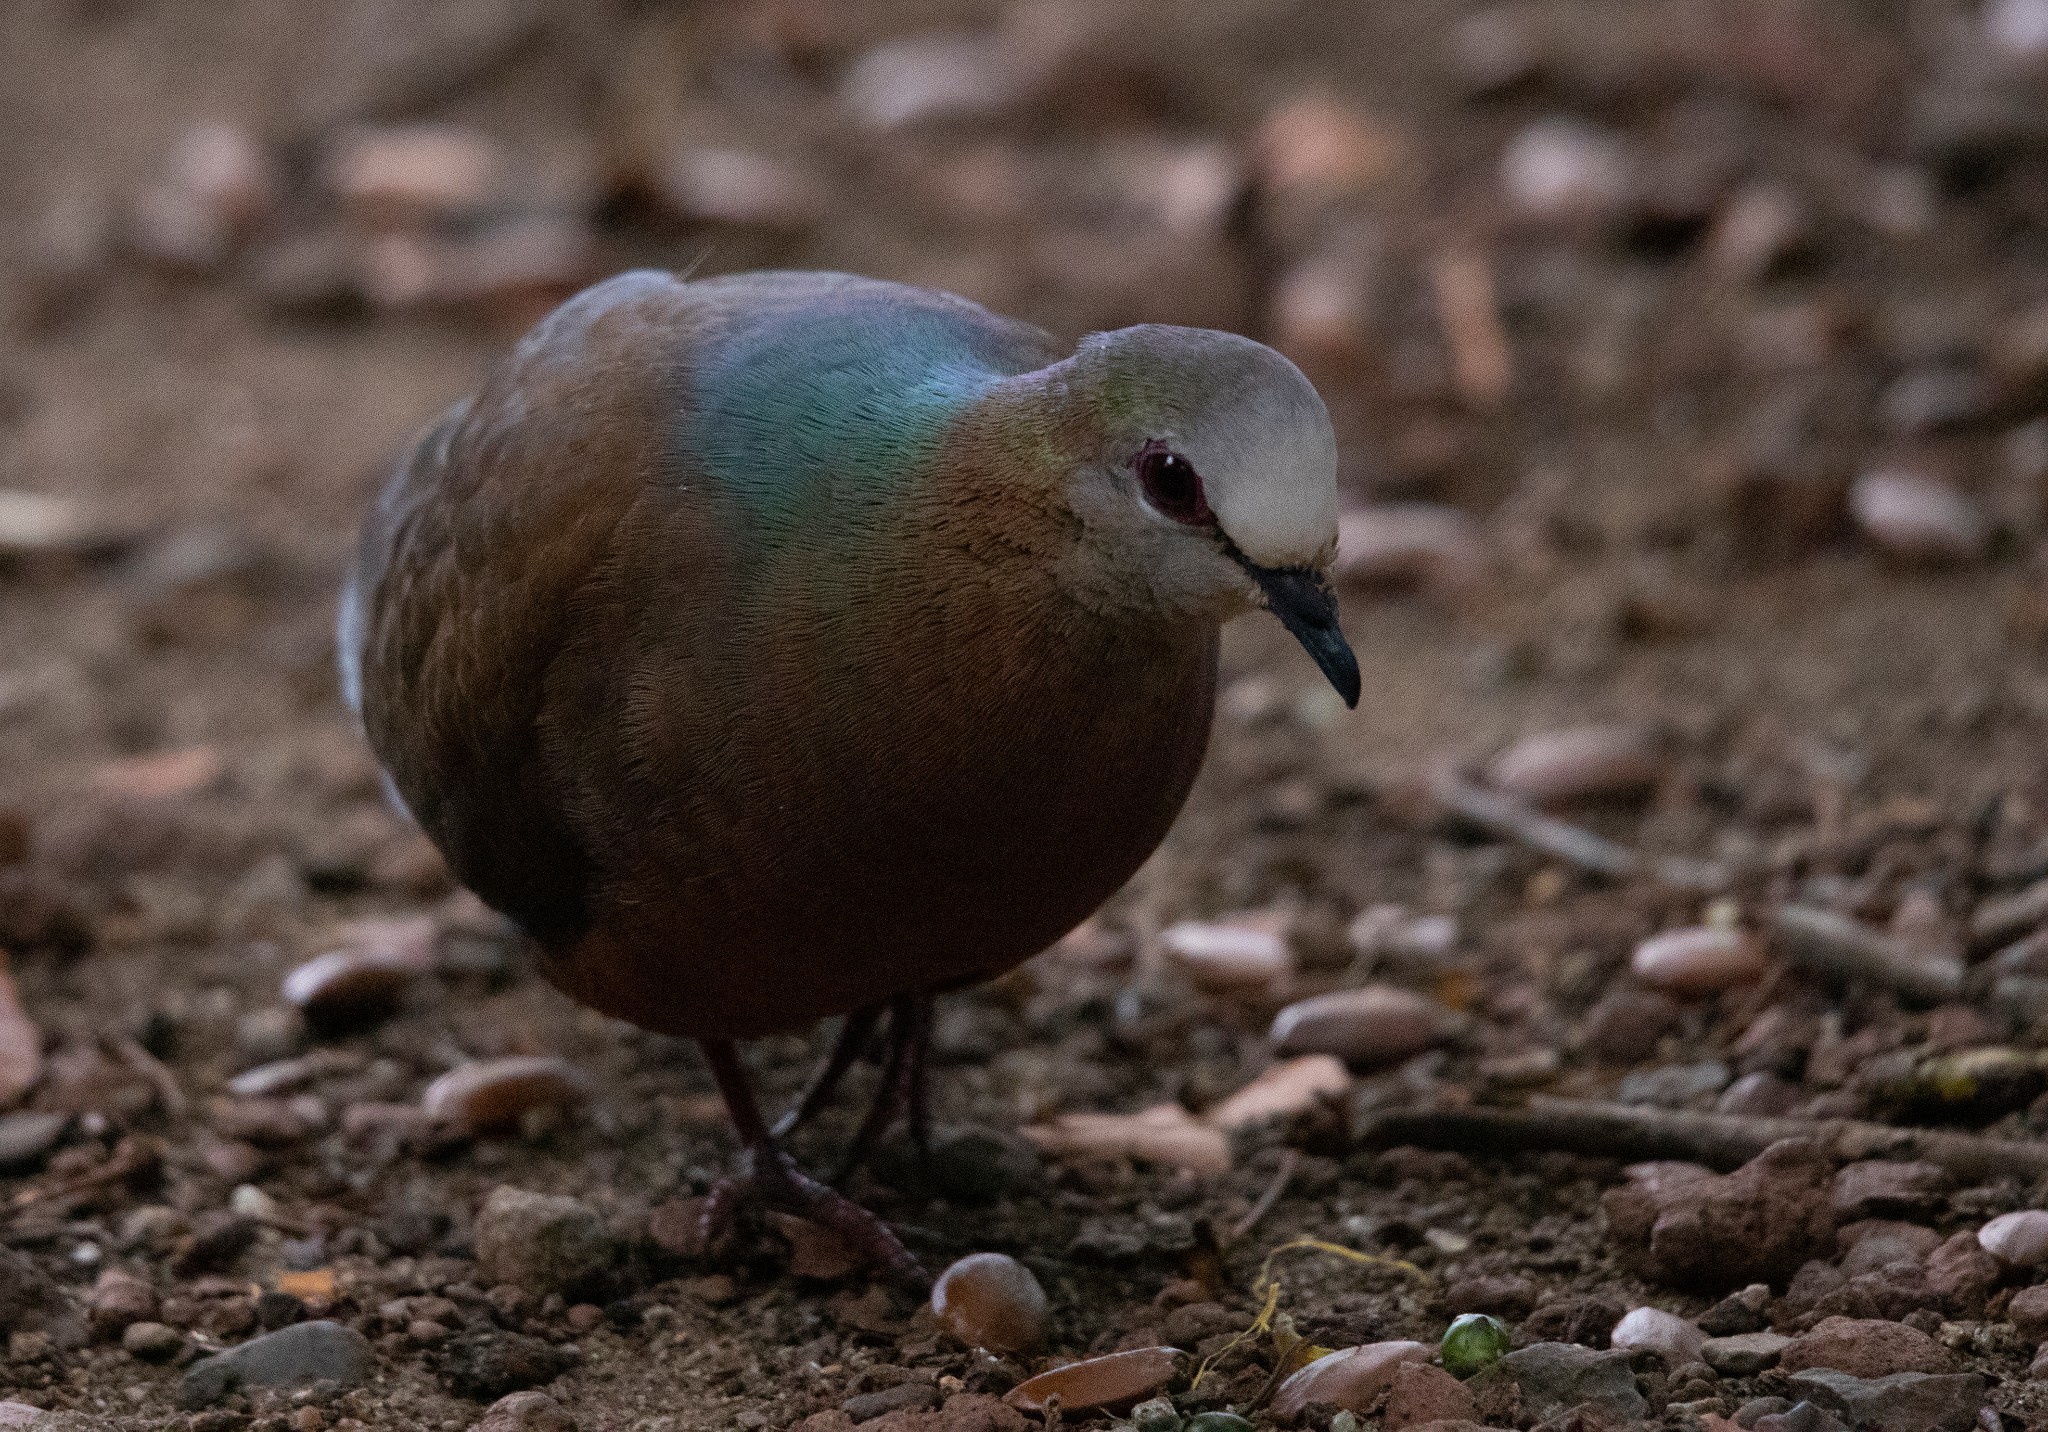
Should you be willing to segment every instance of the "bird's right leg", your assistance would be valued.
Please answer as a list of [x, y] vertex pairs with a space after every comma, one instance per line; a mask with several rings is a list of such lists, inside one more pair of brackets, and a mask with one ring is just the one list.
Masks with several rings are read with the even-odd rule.
[[783, 1139], [814, 1117], [829, 1101], [848, 1071], [864, 1050], [884, 1007], [877, 1003], [855, 1010], [846, 1016], [830, 1053], [816, 1071], [796, 1102], [774, 1125], [772, 1133], [776, 1139]]
[[746, 1149], [744, 1173], [720, 1181], [706, 1198], [699, 1229], [707, 1248], [723, 1235], [740, 1208], [750, 1202], [791, 1213], [829, 1229], [845, 1244], [895, 1280], [923, 1292], [931, 1281], [904, 1245], [881, 1219], [837, 1191], [804, 1175], [777, 1144], [761, 1115], [732, 1040], [699, 1041], [738, 1135]]

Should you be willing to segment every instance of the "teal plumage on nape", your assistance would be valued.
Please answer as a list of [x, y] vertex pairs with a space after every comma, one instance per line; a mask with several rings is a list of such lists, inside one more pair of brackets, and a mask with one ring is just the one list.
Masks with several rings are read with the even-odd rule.
[[[1052, 942], [1115, 891], [1158, 845], [1195, 778], [1212, 715], [1218, 623], [1261, 607], [1283, 622], [1350, 703], [1360, 683], [1325, 574], [1335, 548], [1335, 450], [1327, 415], [1309, 383], [1279, 354], [1235, 335], [1151, 325], [1092, 335], [1074, 348], [952, 296], [839, 274], [762, 273], [687, 282], [646, 272], [619, 276], [566, 302], [418, 441], [368, 516], [338, 626], [344, 685], [397, 793], [471, 889], [533, 934], [556, 985], [603, 1012], [701, 1043], [748, 1154], [748, 1170], [707, 1200], [707, 1237], [748, 1197], [828, 1223], [895, 1276], [922, 1275], [886, 1225], [796, 1169], [776, 1140], [821, 1107], [887, 1015], [882, 1081], [855, 1154], [906, 1112], [915, 1138], [926, 1137], [923, 1061], [933, 995], [1003, 971]], [[734, 1041], [845, 1015], [838, 1042], [798, 1105], [771, 1131], [749, 1092]]]

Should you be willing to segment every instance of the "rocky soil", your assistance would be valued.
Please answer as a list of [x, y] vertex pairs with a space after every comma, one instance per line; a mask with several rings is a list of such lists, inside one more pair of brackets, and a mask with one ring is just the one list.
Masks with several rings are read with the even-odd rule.
[[[639, 3], [524, 0], [16, 0], [0, 17], [0, 1014], [0, 1426], [272, 1432], [640, 1432], [1501, 1427], [2019, 1429], [2048, 1415], [2048, 279], [2048, 5], [2041, 0], [1506, 0], [1502, 3]], [[942, 1004], [932, 1156], [893, 1145], [849, 1182], [936, 1272], [973, 1253], [925, 1308], [876, 1284], [819, 1228], [770, 1218], [701, 1248], [694, 1209], [736, 1151], [694, 1052], [572, 1008], [392, 812], [335, 692], [328, 626], [355, 519], [394, 450], [563, 293], [629, 264], [837, 266], [949, 288], [1069, 334], [1145, 319], [1227, 326], [1279, 344], [1323, 387], [1343, 438], [1345, 613], [1367, 694], [1348, 714], [1270, 623], [1232, 630], [1210, 768], [1167, 847], [1093, 923], [1014, 975]], [[751, 1051], [765, 1090], [792, 1095], [824, 1034]], [[857, 1122], [867, 1075], [796, 1152], [823, 1169]]]

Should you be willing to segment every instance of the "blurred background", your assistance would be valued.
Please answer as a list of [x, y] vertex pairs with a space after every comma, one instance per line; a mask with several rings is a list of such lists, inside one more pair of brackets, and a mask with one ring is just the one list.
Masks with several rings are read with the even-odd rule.
[[[334, 689], [330, 622], [358, 516], [401, 446], [559, 298], [619, 268], [835, 267], [952, 290], [1065, 335], [1148, 320], [1232, 328], [1279, 346], [1320, 385], [1343, 444], [1345, 624], [1366, 669], [1365, 700], [1347, 714], [1277, 628], [1232, 630], [1211, 769], [1164, 853], [1063, 953], [951, 1006], [940, 1031], [941, 1117], [982, 1131], [978, 1167], [1056, 1159], [991, 1191], [870, 1180], [863, 1194], [943, 1255], [975, 1244], [1039, 1248], [1067, 1354], [1242, 1325], [1244, 1268], [1180, 1298], [1216, 1313], [1160, 1331], [1201, 1219], [1231, 1226], [1285, 1168], [1265, 1226], [1394, 1247], [1445, 1272], [1520, 1281], [1493, 1301], [1589, 1340], [1654, 1285], [1599, 1235], [1600, 1165], [1390, 1166], [1331, 1133], [1336, 1112], [1507, 1099], [1532, 1088], [1660, 1108], [1961, 1120], [2027, 1138], [2048, 1129], [2040, 1061], [2048, 855], [2048, 0], [1415, 0], [624, 3], [620, 0], [11, 0], [0, 13], [0, 939], [0, 1172], [22, 1195], [0, 1230], [26, 1301], [0, 1298], [1, 1382], [43, 1402], [180, 1426], [178, 1361], [276, 1319], [324, 1309], [375, 1337], [383, 1380], [288, 1424], [465, 1426], [498, 1389], [449, 1347], [517, 1333], [572, 1359], [537, 1363], [587, 1427], [783, 1427], [904, 1378], [1008, 1385], [808, 1266], [800, 1230], [709, 1273], [647, 1219], [715, 1174], [730, 1150], [689, 1054], [569, 1008], [391, 812]], [[602, 1300], [515, 1289], [472, 1266], [482, 1193], [505, 1180], [591, 1198], [630, 1250]], [[1270, 1018], [1305, 995], [1370, 987], [1402, 995], [1282, 1051], [1340, 1056], [1281, 1101], [1294, 1129], [1222, 1135], [1204, 1113], [1271, 1063]], [[1353, 1269], [1327, 1273], [1301, 1324], [1323, 1341], [1437, 1334], [1454, 1305]], [[2009, 1061], [1999, 1096], [1955, 1110], [1885, 1083], [1922, 1060], [1985, 1047]], [[554, 1061], [494, 1118], [422, 1092], [446, 1071], [508, 1056]], [[1059, 1116], [1168, 1105], [1196, 1131], [1189, 1146], [1091, 1145]], [[122, 1313], [79, 1324], [113, 1267], [154, 1286], [163, 1364], [121, 1348]], [[1933, 1223], [2025, 1205], [2023, 1179], [1934, 1207]], [[767, 1082], [792, 1088], [807, 1050], [787, 1039], [762, 1052]], [[2021, 1385], [2030, 1340], [1963, 1355]], [[207, 1428], [298, 1415], [256, 1398]], [[1639, 948], [1670, 929], [1707, 930], [1698, 949]], [[1254, 1393], [1270, 1370], [1243, 1349], [1233, 1375]], [[1850, 923], [1819, 941], [1788, 907]]]

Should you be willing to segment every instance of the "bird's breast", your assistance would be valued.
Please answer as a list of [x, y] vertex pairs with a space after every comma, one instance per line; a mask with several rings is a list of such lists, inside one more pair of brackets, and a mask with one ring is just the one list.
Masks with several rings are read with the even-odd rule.
[[1051, 943], [1124, 883], [1164, 837], [1201, 763], [1214, 700], [1214, 630], [1115, 630], [1071, 610], [949, 573], [936, 600], [910, 585], [766, 602], [687, 654], [644, 652], [631, 701], [601, 703], [627, 718], [613, 732], [633, 747], [616, 758], [645, 798], [605, 812], [587, 803], [599, 871], [594, 928], [558, 965], [560, 982], [598, 1007], [672, 1033], [745, 1035], [792, 1027], [902, 992], [953, 985], [1001, 971]]

